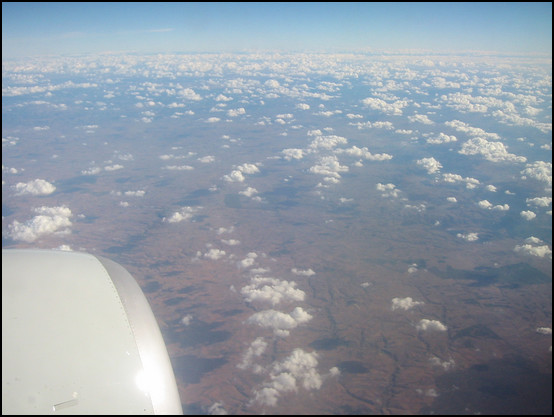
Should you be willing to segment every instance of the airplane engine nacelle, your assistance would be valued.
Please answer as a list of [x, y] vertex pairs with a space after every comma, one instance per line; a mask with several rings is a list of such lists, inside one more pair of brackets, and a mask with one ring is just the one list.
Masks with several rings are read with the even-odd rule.
[[120, 265], [103, 257], [82, 253], [50, 250], [2, 249], [2, 414], [183, 414], [172, 366], [159, 327], [147, 300], [134, 278]]

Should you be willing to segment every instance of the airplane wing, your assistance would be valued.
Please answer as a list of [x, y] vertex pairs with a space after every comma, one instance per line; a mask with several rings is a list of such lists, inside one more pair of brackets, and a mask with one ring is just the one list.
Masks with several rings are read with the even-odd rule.
[[134, 278], [120, 265], [103, 257], [82, 253], [50, 250], [2, 249], [2, 414], [182, 414], [182, 408], [172, 366], [158, 325], [146, 298]]

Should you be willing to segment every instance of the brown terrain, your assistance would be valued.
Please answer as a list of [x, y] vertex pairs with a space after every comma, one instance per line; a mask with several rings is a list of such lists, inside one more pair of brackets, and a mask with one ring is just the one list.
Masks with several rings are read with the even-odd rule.
[[[210, 209], [204, 205], [199, 218], [189, 223], [163, 226], [152, 232], [120, 259], [141, 283], [161, 324], [176, 373], [185, 412], [204, 412], [216, 402], [231, 414], [282, 413], [351, 413], [405, 414], [424, 413], [544, 413], [551, 408], [551, 336], [540, 335], [535, 329], [551, 324], [551, 276], [549, 261], [523, 259], [512, 252], [513, 240], [476, 243], [456, 240], [440, 229], [433, 231], [428, 225], [391, 223], [390, 219], [403, 214], [392, 202], [379, 199], [373, 208], [384, 216], [361, 217], [354, 225], [350, 215], [297, 207], [280, 210], [262, 210], [242, 196], [242, 208]], [[256, 266], [272, 269], [265, 275], [295, 282], [307, 294], [301, 305], [314, 319], [294, 329], [286, 339], [245, 321], [254, 313], [272, 306], [246, 303], [238, 291], [249, 282], [248, 270], [236, 265], [250, 251], [258, 252]], [[283, 393], [274, 407], [253, 402], [254, 392], [268, 381], [268, 376], [236, 368], [250, 343], [260, 335], [270, 344], [257, 362], [266, 368], [298, 347], [319, 354], [317, 370], [324, 380], [320, 389]], [[406, 311], [390, 309], [392, 297], [409, 297], [424, 303]], [[438, 320], [449, 328], [445, 332], [415, 329], [421, 318]], [[196, 259], [196, 251], [206, 252], [207, 243], [226, 251], [224, 259]], [[291, 274], [293, 268], [312, 268], [317, 274], [308, 277]], [[284, 302], [272, 308], [290, 312], [298, 303]], [[218, 240], [232, 237], [242, 244], [228, 247]], [[232, 233], [218, 236], [217, 228], [235, 226]], [[186, 327], [180, 320], [186, 315], [193, 317]], [[340, 376], [328, 375], [333, 366], [340, 370]], [[417, 271], [407, 272], [415, 263]]]
[[[228, 154], [221, 141], [198, 131], [197, 157], [216, 153], [216, 164], [195, 164], [195, 171], [166, 172], [157, 156], [168, 152], [168, 142], [149, 140], [176, 126], [165, 126], [138, 134], [137, 145], [127, 143], [119, 152], [134, 152], [135, 158], [119, 173], [88, 177], [80, 176], [58, 183], [59, 193], [36, 200], [23, 196], [9, 203], [21, 222], [32, 216], [32, 206], [67, 204], [73, 212], [71, 235], [43, 237], [36, 245], [51, 248], [67, 242], [72, 248], [106, 256], [124, 265], [140, 283], [160, 324], [173, 364], [185, 413], [207, 413], [214, 404], [231, 414], [475, 414], [551, 414], [552, 405], [552, 372], [551, 335], [536, 332], [539, 327], [552, 328], [552, 260], [515, 254], [514, 246], [523, 242], [500, 226], [495, 229], [493, 214], [476, 208], [476, 196], [462, 186], [436, 186], [421, 172], [403, 175], [404, 161], [366, 163], [344, 175], [339, 186], [316, 187], [321, 178], [306, 172], [308, 165], [254, 158], [257, 143], [245, 140]], [[271, 381], [270, 369], [298, 348], [317, 355], [316, 371], [322, 379], [320, 389], [306, 389], [298, 382], [296, 390], [280, 393], [274, 406], [255, 401], [256, 393]], [[246, 302], [239, 290], [249, 284], [253, 268], [267, 268], [266, 276], [294, 282], [305, 294], [304, 301], [283, 301], [275, 306], [261, 302]], [[247, 322], [253, 314], [270, 308], [287, 313], [300, 306], [313, 318], [291, 330], [287, 337], [276, 336], [272, 331]], [[114, 154], [100, 146], [60, 143], [58, 137], [51, 141], [76, 159], [103, 161]], [[240, 185], [220, 180], [235, 164], [261, 162], [261, 172]], [[254, 361], [264, 371], [238, 368], [249, 346], [261, 336], [269, 347]], [[192, 218], [175, 224], [162, 220], [183, 207], [194, 207]], [[375, 184], [394, 182], [401, 191], [399, 198], [382, 197]], [[436, 320], [448, 328], [444, 331], [417, 329], [420, 319]], [[392, 299], [410, 297], [419, 304], [407, 310], [392, 308]], [[55, 177], [59, 166], [52, 160], [41, 170], [41, 177]], [[127, 197], [110, 194], [114, 191], [146, 190], [145, 197]], [[261, 202], [239, 194], [248, 185], [258, 189]], [[479, 232], [479, 241], [468, 242], [455, 236], [460, 232]], [[252, 268], [237, 266], [252, 251], [258, 255]], [[212, 248], [226, 251], [218, 260], [204, 255]], [[312, 276], [295, 275], [292, 268], [316, 271]], [[192, 139], [182, 140], [184, 147], [171, 151], [185, 154]], [[460, 202], [453, 207], [444, 200], [454, 194]], [[238, 239], [240, 245], [226, 245], [221, 239]], [[32, 159], [17, 166], [33, 170]], [[272, 154], [289, 145], [279, 142]], [[12, 242], [11, 247], [27, 247], [31, 245]], [[21, 146], [21, 156], [32, 151]], [[75, 173], [83, 168], [76, 162]], [[535, 195], [544, 191], [538, 186]]]

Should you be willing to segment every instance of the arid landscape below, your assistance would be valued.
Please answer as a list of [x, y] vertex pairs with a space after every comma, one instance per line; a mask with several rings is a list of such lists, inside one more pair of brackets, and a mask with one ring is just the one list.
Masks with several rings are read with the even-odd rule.
[[541, 58], [477, 55], [298, 54], [198, 54], [81, 56], [3, 63], [3, 168], [2, 213], [3, 248], [38, 248], [83, 251], [111, 258], [128, 269], [141, 286], [159, 322], [173, 364], [184, 412], [197, 414], [552, 414], [552, 194], [551, 61]]

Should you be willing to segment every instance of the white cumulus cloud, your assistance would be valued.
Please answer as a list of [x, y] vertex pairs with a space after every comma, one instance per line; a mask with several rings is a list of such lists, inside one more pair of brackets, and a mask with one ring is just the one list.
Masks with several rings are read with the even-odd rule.
[[524, 219], [528, 221], [533, 220], [535, 217], [536, 219], [536, 214], [532, 211], [526, 210], [520, 212], [520, 216]]
[[228, 415], [228, 413], [223, 406], [223, 404], [218, 402], [215, 402], [209, 407], [207, 411], [209, 415]]
[[240, 171], [246, 174], [252, 174], [260, 172], [259, 171], [259, 169], [256, 164], [245, 163], [237, 167]]
[[469, 140], [463, 144], [459, 153], [465, 155], [480, 155], [492, 162], [526, 162], [526, 157], [514, 155], [508, 152], [504, 144], [500, 142], [487, 141], [485, 138], [477, 137]]
[[487, 200], [482, 200], [478, 202], [478, 206], [481, 208], [490, 210], [501, 211], [507, 211], [509, 210], [509, 206], [508, 204], [498, 205], [494, 205]]
[[408, 102], [405, 100], [399, 100], [389, 103], [381, 99], [372, 97], [367, 98], [362, 100], [363, 104], [373, 110], [379, 111], [384, 113], [388, 115], [402, 115], [403, 113], [402, 109], [408, 105]]
[[234, 170], [229, 174], [223, 175], [223, 179], [228, 182], [244, 182], [245, 178], [243, 174], [240, 170]]
[[329, 135], [325, 136], [318, 136], [309, 144], [309, 148], [312, 150], [324, 149], [329, 150], [341, 145], [347, 144], [347, 139], [343, 137], [335, 135]]
[[418, 330], [427, 331], [445, 331], [447, 330], [447, 326], [446, 326], [439, 321], [437, 320], [421, 319], [417, 325], [416, 327]]
[[200, 157], [197, 160], [202, 163], [210, 163], [215, 161], [215, 157], [212, 155], [206, 155], [208, 156]]
[[514, 248], [514, 252], [524, 255], [529, 256], [552, 259], [552, 252], [548, 245], [541, 243], [545, 243], [543, 241], [533, 236], [532, 236], [524, 240], [524, 245], [516, 245]]
[[475, 188], [476, 186], [480, 184], [480, 181], [474, 178], [470, 177], [465, 177], [465, 178], [458, 174], [448, 173], [442, 174], [443, 181], [450, 183], [454, 183], [461, 182], [466, 184], [466, 188], [471, 189]]
[[428, 157], [430, 158], [423, 158], [419, 160], [416, 161], [417, 165], [422, 166], [426, 171], [427, 169], [428, 174], [432, 174], [439, 171], [442, 167], [441, 163], [432, 157]]
[[226, 95], [220, 94], [215, 98], [215, 101], [229, 101], [233, 100], [233, 98], [225, 96]]
[[292, 268], [291, 271], [293, 274], [303, 276], [310, 276], [315, 275], [315, 272], [310, 268], [306, 270], [296, 269], [298, 268]]
[[376, 189], [381, 192], [383, 197], [386, 197], [397, 198], [399, 195], [400, 190], [395, 187], [397, 186], [391, 183], [385, 184], [379, 183], [377, 184], [376, 185]]
[[417, 114], [413, 116], [408, 116], [408, 119], [412, 122], [418, 122], [420, 123], [429, 125], [434, 124], [434, 122], [428, 118], [428, 116], [420, 114]]
[[[268, 344], [263, 337], [258, 337], [251, 343], [247, 350], [244, 354], [241, 362], [236, 366], [240, 369], [246, 369], [254, 366], [253, 362], [255, 358], [261, 356], [265, 351], [268, 345]], [[257, 368], [254, 369], [255, 373], [258, 368]]]
[[290, 331], [298, 326], [311, 320], [312, 316], [300, 307], [296, 307], [290, 314], [285, 313], [271, 309], [262, 311], [255, 313], [247, 319], [247, 323], [256, 324], [261, 327], [273, 329], [275, 335], [284, 337], [289, 335]]
[[280, 152], [283, 154], [283, 158], [289, 161], [293, 159], [302, 159], [304, 155], [304, 151], [302, 149], [294, 148], [286, 148], [288, 149], [284, 149]]
[[552, 204], [552, 197], [537, 197], [533, 198], [527, 198], [526, 201], [527, 205], [530, 206], [532, 205], [538, 207], [547, 207]]
[[477, 241], [478, 239], [478, 233], [472, 232], [465, 234], [461, 233], [458, 233], [457, 236], [458, 237], [470, 242]]
[[340, 165], [339, 161], [335, 155], [321, 157], [318, 164], [313, 166], [309, 168], [310, 172], [332, 178], [338, 179], [341, 177], [339, 173], [342, 172], [346, 172], [350, 169], [346, 166]]
[[423, 302], [415, 301], [410, 297], [402, 298], [401, 298], [396, 297], [392, 299], [392, 310], [402, 309], [404, 310], [408, 310], [418, 305], [420, 305], [424, 304]]
[[550, 327], [538, 327], [537, 329], [536, 327], [536, 332], [540, 334], [547, 335], [552, 335], [552, 328]]
[[55, 233], [68, 234], [70, 231], [72, 213], [70, 209], [64, 206], [50, 207], [42, 206], [33, 210], [37, 215], [25, 223], [21, 223], [15, 220], [8, 226], [7, 236], [12, 239], [18, 241], [32, 242], [44, 236]]
[[543, 161], [535, 161], [537, 162], [530, 163], [526, 165], [525, 169], [521, 171], [522, 179], [532, 178], [539, 181], [547, 183], [551, 188], [552, 184], [552, 163]]
[[447, 361], [443, 361], [439, 358], [435, 356], [432, 356], [429, 360], [432, 365], [436, 366], [441, 367], [445, 370], [449, 370], [455, 366], [455, 362], [454, 359], [450, 359]]
[[[297, 391], [299, 386], [307, 390], [316, 390], [320, 388], [323, 381], [321, 375], [317, 372], [318, 356], [316, 352], [307, 352], [299, 348], [297, 348], [287, 357], [281, 361], [274, 363], [270, 373], [270, 380], [264, 383], [263, 387], [255, 390], [255, 401], [263, 405], [270, 406], [276, 406], [279, 398], [283, 392]], [[335, 370], [334, 375], [338, 374]]]
[[456, 137], [452, 135], [448, 135], [441, 132], [436, 136], [431, 138], [429, 138], [425, 141], [430, 144], [439, 144], [452, 142], [456, 142], [457, 138]]
[[241, 267], [245, 268], [253, 266], [255, 263], [255, 259], [256, 259], [258, 255], [254, 252], [249, 252], [246, 257], [242, 260], [238, 262], [238, 265]]
[[30, 194], [33, 195], [47, 195], [52, 193], [57, 189], [54, 185], [42, 179], [36, 179], [28, 182], [27, 183], [21, 182], [18, 183], [13, 187], [18, 195]]
[[176, 223], [188, 220], [192, 218], [194, 214], [197, 210], [196, 208], [188, 206], [187, 206], [182, 208], [182, 209], [178, 211], [173, 213], [169, 218], [163, 217], [162, 221], [170, 223]]
[[203, 98], [192, 89], [190, 88], [185, 88], [183, 89], [182, 89], [177, 92], [177, 96], [178, 96], [185, 99], [196, 101], [198, 101], [202, 99]]
[[230, 117], [236, 117], [236, 116], [245, 114], [246, 112], [244, 108], [240, 108], [236, 109], [232, 109], [228, 110], [227, 115]]
[[297, 286], [296, 282], [292, 281], [280, 280], [276, 278], [255, 276], [251, 278], [250, 284], [242, 288], [240, 292], [244, 297], [246, 301], [251, 302], [259, 301], [260, 302], [269, 302], [274, 306], [282, 301], [303, 301], [305, 297], [305, 292], [295, 287]]
[[239, 194], [244, 195], [248, 197], [252, 197], [259, 193], [258, 192], [255, 188], [251, 187], [248, 187], [244, 190], [239, 192]]
[[204, 257], [209, 259], [216, 260], [217, 260], [225, 256], [226, 254], [227, 253], [223, 250], [218, 249], [214, 248], [211, 248], [208, 252], [204, 253]]
[[393, 158], [393, 156], [389, 154], [384, 153], [380, 154], [373, 154], [369, 151], [367, 147], [360, 148], [356, 146], [352, 146], [351, 148], [343, 149], [339, 149], [335, 152], [339, 154], [344, 153], [348, 155], [354, 156], [366, 159], [366, 160], [379, 161], [389, 160]]

